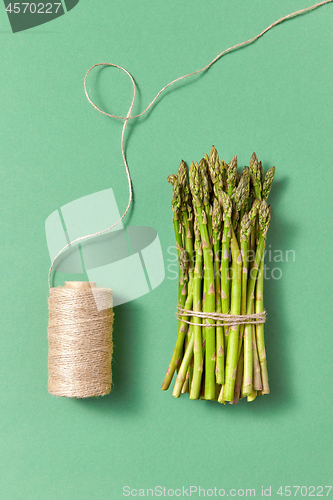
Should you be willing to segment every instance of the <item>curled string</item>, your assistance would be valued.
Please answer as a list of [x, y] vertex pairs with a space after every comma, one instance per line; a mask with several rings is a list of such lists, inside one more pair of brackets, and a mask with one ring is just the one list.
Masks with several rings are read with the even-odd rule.
[[131, 74], [125, 69], [115, 64], [109, 63], [100, 63], [91, 67], [86, 74], [84, 80], [84, 87], [86, 95], [89, 101], [94, 107], [104, 114], [108, 114], [100, 110], [93, 104], [88, 95], [86, 87], [86, 80], [88, 75], [91, 70], [97, 66], [105, 65], [109, 66], [113, 66], [118, 68], [125, 72], [130, 78], [132, 82], [133, 86], [133, 96], [131, 104], [128, 112], [126, 116], [120, 119], [124, 119], [124, 124], [122, 130], [121, 141], [121, 145], [122, 155], [126, 171], [128, 181], [129, 191], [129, 198], [127, 206], [123, 214], [118, 221], [109, 227], [101, 231], [91, 234], [85, 236], [79, 237], [74, 240], [70, 242], [62, 248], [54, 258], [52, 262], [49, 271], [48, 278], [49, 290], [51, 287], [51, 277], [52, 269], [57, 258], [70, 246], [80, 241], [103, 234], [107, 232], [116, 226], [120, 223], [127, 213], [130, 207], [132, 200], [132, 183], [124, 148], [124, 137], [126, 126], [131, 114], [132, 109], [134, 105], [136, 93], [136, 88], [134, 80]]
[[[70, 246], [80, 241], [103, 234], [118, 225], [126, 215], [130, 207], [132, 200], [132, 182], [126, 158], [124, 146], [124, 136], [128, 120], [140, 117], [146, 113], [151, 108], [162, 93], [169, 87], [177, 82], [205, 71], [209, 69], [214, 63], [227, 54], [252, 43], [258, 39], [274, 27], [289, 19], [293, 18], [311, 11], [319, 7], [332, 2], [333, 0], [325, 0], [309, 7], [296, 11], [281, 18], [271, 24], [257, 35], [250, 39], [237, 44], [226, 49], [219, 54], [203, 68], [175, 79], [163, 87], [157, 94], [144, 111], [136, 115], [130, 116], [134, 105], [136, 94], [136, 87], [134, 79], [128, 71], [119, 65], [111, 63], [99, 63], [92, 66], [87, 72], [84, 78], [84, 88], [85, 94], [89, 102], [96, 110], [105, 115], [117, 119], [124, 120], [124, 124], [122, 129], [121, 144], [122, 155], [128, 181], [129, 194], [129, 198], [127, 206], [123, 214], [117, 222], [105, 230], [77, 238], [69, 243], [60, 250], [53, 260], [49, 269], [48, 280], [49, 288], [51, 288], [51, 277], [52, 269], [57, 258]], [[92, 70], [99, 66], [110, 66], [118, 68], [127, 74], [131, 80], [133, 87], [133, 98], [128, 112], [126, 116], [119, 116], [107, 113], [98, 107], [90, 98], [87, 89], [86, 83], [88, 75]]]
[[[245, 324], [253, 324], [253, 325], [265, 323], [266, 319], [266, 310], [260, 313], [256, 313], [248, 315], [237, 315], [227, 314], [215, 312], [205, 312], [193, 311], [185, 309], [178, 307], [176, 313], [177, 317], [182, 323], [186, 323], [195, 326], [209, 327], [218, 326], [233, 326]], [[207, 321], [204, 323], [195, 323], [191, 321], [186, 320], [185, 318], [190, 316], [191, 317], [201, 318], [205, 320], [209, 319], [219, 321], [218, 323], [210, 323]]]

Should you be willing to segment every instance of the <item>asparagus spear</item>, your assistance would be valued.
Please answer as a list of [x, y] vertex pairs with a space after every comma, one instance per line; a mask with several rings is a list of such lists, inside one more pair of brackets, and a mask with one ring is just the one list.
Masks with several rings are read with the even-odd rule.
[[244, 167], [240, 180], [232, 196], [233, 202], [234, 200], [236, 210], [241, 211], [239, 210], [247, 208], [246, 203], [248, 202], [250, 191], [250, 173], [248, 167]]
[[173, 391], [173, 396], [177, 398], [180, 397], [181, 393], [186, 377], [186, 376], [191, 359], [193, 355], [193, 350], [194, 338], [193, 331], [189, 341], [189, 342], [185, 350], [184, 356], [181, 363], [176, 379], [175, 385]]
[[232, 402], [229, 403], [231, 404], [237, 404], [239, 401], [242, 384], [243, 375], [244, 363], [244, 354], [243, 345], [242, 347], [237, 367], [236, 381], [235, 383], [234, 394], [234, 398]]
[[[220, 263], [220, 245], [221, 235], [222, 215], [219, 203], [216, 197], [214, 199], [212, 220], [213, 230], [214, 259], [215, 267], [214, 266], [215, 273], [215, 287], [216, 291], [215, 300], [215, 312], [222, 313], [221, 290]], [[219, 385], [224, 383], [224, 334], [222, 326], [216, 326], [216, 381]], [[222, 322], [218, 320], [216, 323], [217, 325]]]
[[232, 198], [233, 204], [233, 225], [235, 232], [239, 239], [240, 226], [239, 222], [240, 222], [245, 211], [245, 206], [248, 204], [250, 179], [248, 167], [245, 167], [238, 183], [233, 192]]
[[261, 160], [258, 164], [258, 168], [260, 173], [260, 179], [262, 185], [263, 179], [263, 168]]
[[[185, 162], [181, 161], [177, 176], [179, 181], [181, 193], [181, 208], [180, 206], [181, 213], [183, 232], [183, 243], [188, 255], [188, 269], [190, 279], [193, 279], [194, 258], [193, 237], [193, 210], [192, 206], [188, 180], [187, 169]], [[193, 369], [191, 362], [188, 370], [188, 374], [182, 392], [188, 392], [188, 388], [191, 381], [191, 377]], [[192, 331], [192, 325], [190, 325], [188, 329], [187, 337], [185, 340], [185, 349], [190, 338]]]
[[272, 168], [268, 170], [265, 176], [263, 183], [262, 194], [262, 198], [266, 201], [271, 190], [272, 183], [274, 178], [275, 171], [275, 167], [272, 167]]
[[[184, 340], [188, 329], [188, 325], [187, 321], [189, 321], [189, 316], [185, 314], [181, 315], [180, 318], [177, 337], [175, 348], [161, 388], [163, 390], [167, 390], [169, 387], [176, 369], [179, 365], [181, 360], [181, 355], [183, 348], [184, 344]], [[191, 311], [193, 302], [193, 280], [190, 280], [189, 285], [189, 292], [183, 309], [186, 310]]]
[[[170, 174], [167, 179], [169, 183], [173, 186], [173, 195], [172, 199], [171, 206], [173, 213], [173, 225], [175, 234], [177, 251], [179, 258], [179, 251], [183, 246], [182, 234], [181, 217], [181, 209], [180, 211], [181, 203], [180, 185], [177, 175]], [[179, 287], [178, 300], [183, 302], [183, 306], [185, 302], [184, 295], [186, 299], [187, 289], [183, 290], [184, 284], [181, 279], [181, 270], [179, 267]]]
[[[260, 365], [262, 384], [262, 389], [261, 394], [269, 394], [270, 392], [268, 378], [266, 354], [264, 336], [264, 324], [258, 324], [256, 327], [256, 336]], [[256, 289], [256, 298], [255, 309], [256, 313], [261, 313], [264, 311], [263, 298], [264, 274], [264, 257], [263, 257], [259, 268]], [[273, 167], [267, 171], [263, 183], [262, 195], [264, 200], [266, 201], [270, 192], [275, 172], [275, 167]]]
[[[229, 332], [226, 365], [225, 384], [224, 397], [226, 401], [232, 401], [234, 397], [234, 387], [236, 378], [238, 358], [239, 332], [239, 324], [237, 325], [230, 325]], [[241, 288], [242, 266], [242, 259], [237, 240], [231, 225], [231, 242], [232, 264], [232, 278], [231, 301], [231, 315], [239, 315], [241, 307]]]
[[220, 163], [216, 147], [212, 146], [209, 157], [206, 155], [205, 159], [206, 159], [208, 166], [211, 180], [214, 187], [214, 192], [216, 196], [215, 186], [218, 188], [223, 189], [224, 185], [225, 176], [226, 170], [226, 166], [222, 159]]
[[[168, 180], [173, 186], [172, 211], [173, 209], [173, 222], [176, 239], [179, 263], [179, 296], [178, 305], [183, 309], [191, 310], [193, 301], [192, 286], [192, 280], [191, 278], [188, 284], [188, 262], [189, 264], [188, 254], [183, 246], [181, 219], [181, 207], [182, 203], [181, 196], [181, 184], [178, 177], [174, 175], [169, 175]], [[178, 331], [176, 343], [173, 354], [162, 385], [162, 390], [167, 390], [169, 387], [176, 369], [179, 365], [184, 343], [185, 336], [188, 329], [188, 324], [184, 321], [188, 321], [188, 316], [182, 315], [178, 323]]]
[[[241, 315], [245, 315], [246, 313], [247, 290], [248, 270], [248, 254], [249, 240], [251, 228], [251, 222], [249, 217], [246, 212], [243, 217], [241, 222], [240, 239], [240, 245], [242, 258], [243, 262], [242, 271], [242, 280], [241, 303]], [[239, 358], [242, 346], [242, 343], [245, 325], [243, 323], [240, 327], [239, 343], [238, 350], [238, 358]]]
[[[231, 232], [231, 220], [232, 206], [230, 198], [225, 192], [220, 189], [216, 189], [216, 192], [220, 205], [223, 209], [223, 231], [222, 238], [221, 261], [221, 290], [222, 312], [224, 314], [228, 314], [230, 306], [230, 296], [229, 273], [229, 252]], [[226, 353], [229, 331], [227, 325], [224, 329], [224, 350]]]
[[[200, 394], [202, 374], [203, 372], [203, 363], [202, 340], [202, 328], [197, 323], [201, 323], [200, 318], [194, 318], [196, 324], [193, 325], [194, 342], [193, 348], [194, 358], [194, 363], [192, 383], [190, 389], [190, 399], [198, 399]], [[202, 251], [200, 231], [199, 231], [197, 219], [195, 218], [194, 223], [195, 245], [195, 249], [196, 255], [194, 271], [193, 294], [194, 295], [193, 302], [193, 311], [200, 312], [202, 305]]]
[[180, 212], [182, 221], [183, 231], [183, 243], [188, 255], [189, 263], [189, 274], [192, 278], [193, 276], [193, 213], [191, 205], [190, 194], [188, 182], [187, 172], [187, 168], [183, 160], [179, 166], [178, 175], [178, 180], [180, 188], [181, 194]]
[[[203, 168], [192, 162], [189, 175], [190, 179], [190, 187], [197, 216], [199, 229], [200, 230], [204, 264], [204, 280], [206, 283], [206, 312], [214, 312], [215, 308], [215, 286], [213, 260], [213, 254], [208, 232], [207, 224], [206, 199], [204, 201], [204, 192], [202, 187], [200, 174], [203, 172]], [[206, 319], [206, 341], [205, 364], [205, 399], [211, 400], [215, 399], [215, 362], [216, 358], [215, 347], [215, 327], [207, 325], [211, 325], [215, 322], [210, 319]]]
[[[257, 345], [256, 330], [255, 325], [252, 325], [252, 342], [253, 364], [253, 390], [257, 391], [261, 391], [263, 387], [262, 386], [261, 372]], [[253, 314], [255, 310], [255, 305], [253, 302], [252, 309]], [[263, 258], [262, 261], [260, 262], [263, 262]]]
[[261, 199], [262, 188], [261, 183], [261, 169], [259, 165], [258, 159], [255, 152], [253, 154], [250, 161], [250, 174], [252, 182], [255, 198]]
[[[264, 324], [256, 324], [256, 331], [258, 351], [260, 366], [262, 382], [262, 394], [269, 394], [270, 390], [268, 380], [267, 364], [266, 355], [264, 336]], [[262, 259], [259, 269], [256, 288], [256, 313], [261, 313], [264, 311], [263, 298], [264, 272], [264, 259]]]
[[[212, 218], [215, 271], [216, 305], [216, 312], [222, 312], [221, 289], [220, 258], [220, 245], [221, 237], [222, 217], [218, 199], [218, 192], [223, 189], [226, 170], [226, 166], [222, 159], [220, 163], [216, 148], [212, 146], [209, 157], [206, 154], [206, 159], [209, 169], [210, 176], [214, 189], [215, 196], [213, 200], [213, 214]], [[216, 363], [216, 380], [218, 384], [222, 384], [224, 381], [224, 360], [225, 356], [224, 347], [224, 334], [223, 327], [216, 327], [216, 353], [217, 358]]]
[[[235, 206], [234, 221], [236, 221], [235, 213], [237, 216], [237, 220], [240, 219], [240, 225], [238, 223], [237, 234], [243, 262], [242, 271], [242, 297], [241, 314], [246, 314], [246, 298], [247, 276], [247, 262], [246, 262], [248, 250], [248, 242], [250, 233], [248, 215], [244, 219], [245, 211], [245, 207], [247, 211], [249, 198], [250, 182], [249, 167], [244, 167], [241, 178], [238, 185], [233, 194], [233, 201]], [[241, 347], [241, 340], [243, 336], [244, 329], [244, 325], [240, 325], [239, 334], [240, 339], [238, 349], [238, 360]], [[236, 223], [234, 229], [236, 232]]]
[[[198, 178], [200, 181], [202, 208], [202, 215], [205, 222], [207, 229], [210, 246], [212, 243], [211, 211], [210, 200], [211, 186], [208, 177], [208, 165], [204, 158], [198, 163], [200, 164], [195, 163], [195, 166], [198, 172]], [[203, 283], [202, 312], [209, 312], [211, 307], [207, 304], [207, 300], [210, 281], [204, 278]], [[206, 328], [202, 328], [202, 333], [204, 345], [203, 350], [203, 355], [206, 356]], [[204, 383], [203, 392], [205, 385], [205, 373], [203, 379]], [[197, 209], [194, 207], [195, 211]]]
[[227, 189], [227, 193], [230, 199], [231, 199], [234, 191], [237, 180], [237, 156], [235, 155], [230, 162], [227, 169], [226, 183]]
[[206, 223], [210, 241], [212, 237], [212, 210], [210, 204], [210, 195], [212, 190], [210, 178], [208, 170], [208, 164], [204, 158], [199, 163], [198, 167], [199, 175], [202, 191], [202, 200], [207, 222]]
[[[250, 273], [250, 276], [248, 284], [247, 299], [247, 313], [249, 316], [252, 312], [252, 306], [254, 302], [254, 292], [258, 271], [264, 252], [267, 232], [270, 219], [270, 210], [265, 200], [263, 200], [260, 205], [259, 212], [259, 238], [254, 263]], [[246, 324], [244, 334], [244, 375], [243, 394], [249, 396], [252, 394], [253, 386], [253, 368], [252, 345], [252, 324]]]

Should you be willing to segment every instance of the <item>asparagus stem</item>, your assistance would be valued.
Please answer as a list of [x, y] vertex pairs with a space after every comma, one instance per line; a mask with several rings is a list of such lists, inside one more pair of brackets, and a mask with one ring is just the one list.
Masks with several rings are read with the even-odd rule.
[[247, 396], [247, 402], [251, 402], [255, 400], [257, 396], [257, 391], [253, 389], [250, 395]]
[[190, 390], [192, 383], [193, 378], [194, 362], [194, 354], [192, 354], [192, 355], [189, 366], [188, 370], [189, 378], [189, 384], [188, 391], [186, 392], [190, 392]]
[[[198, 165], [192, 162], [190, 170], [190, 185], [196, 212], [201, 237], [204, 265], [204, 280], [206, 283], [206, 295], [205, 308], [206, 312], [214, 312], [215, 308], [215, 285], [213, 261], [213, 254], [209, 237], [207, 225], [207, 218], [205, 208], [204, 210], [203, 192], [201, 188], [201, 182], [200, 171]], [[216, 355], [215, 350], [216, 346], [215, 337], [215, 327], [207, 325], [213, 325], [214, 321], [206, 318], [206, 342], [205, 365], [205, 398], [210, 400], [215, 398], [215, 367]]]
[[234, 398], [232, 402], [229, 403], [231, 404], [237, 404], [239, 401], [242, 384], [243, 373], [244, 365], [244, 353], [243, 344], [241, 350], [237, 367], [236, 381], [235, 383], [234, 394]]
[[[216, 355], [215, 326], [205, 327], [206, 331], [205, 374], [205, 399], [215, 399], [215, 367]], [[207, 228], [205, 232], [204, 220], [199, 217], [199, 226], [201, 226], [201, 234], [204, 234], [204, 239], [202, 240], [204, 261], [204, 279], [206, 282], [206, 287], [207, 291], [205, 307], [205, 312], [214, 312], [215, 308], [215, 286], [213, 262], [211, 253], [211, 249], [205, 246], [205, 239], [208, 235]], [[207, 325], [214, 324], [214, 321], [206, 318], [205, 323]]]
[[187, 372], [193, 353], [194, 335], [192, 335], [185, 351], [183, 359], [178, 372], [175, 384], [172, 395], [177, 398], [180, 397], [183, 385], [185, 381]]
[[182, 161], [179, 168], [177, 178], [178, 178], [181, 194], [181, 199], [180, 212], [182, 220], [183, 232], [183, 245], [187, 252], [189, 264], [188, 262], [189, 276], [193, 278], [193, 269], [194, 265], [193, 252], [193, 211], [191, 205], [191, 199], [189, 188], [187, 173], [187, 169], [185, 163]]
[[[220, 244], [221, 236], [222, 214], [217, 198], [214, 198], [212, 222], [213, 228], [214, 261], [215, 281], [215, 288], [216, 292], [215, 297], [215, 312], [222, 313], [221, 290], [220, 261]], [[220, 385], [224, 383], [224, 332], [222, 326], [216, 326], [216, 382]], [[217, 320], [215, 324], [219, 325], [222, 321]]]
[[[230, 199], [226, 193], [220, 189], [216, 189], [216, 193], [220, 205], [223, 209], [223, 220], [224, 224], [223, 227], [221, 255], [221, 291], [222, 313], [227, 314], [229, 313], [230, 303], [230, 295], [229, 272], [229, 252], [231, 232], [231, 222], [230, 222], [232, 207]], [[227, 347], [229, 331], [229, 327], [225, 326], [224, 329], [224, 351], [227, 352]]]
[[[171, 205], [173, 213], [173, 224], [176, 241], [177, 252], [179, 257], [179, 252], [181, 248], [183, 248], [182, 234], [182, 230], [180, 218], [181, 197], [180, 190], [180, 184], [177, 176], [172, 174], [168, 176], [168, 181], [173, 187], [173, 195]], [[183, 287], [183, 283], [181, 277], [181, 270], [179, 267], [179, 289], [178, 300], [180, 300], [182, 292]]]
[[[266, 355], [264, 336], [264, 324], [257, 324], [256, 327], [256, 331], [258, 351], [259, 359], [260, 363], [261, 375], [263, 388], [262, 389], [262, 394], [269, 394], [270, 390], [268, 380], [267, 364]], [[263, 296], [264, 272], [264, 259], [262, 259], [259, 269], [257, 281], [256, 294], [256, 300], [255, 309], [256, 313], [260, 313], [264, 311]]]
[[[187, 257], [187, 270], [190, 277], [193, 278], [193, 258], [194, 260], [193, 251], [193, 226], [192, 222], [193, 216], [193, 212], [189, 202], [190, 196], [187, 175], [187, 169], [184, 161], [182, 161], [179, 168], [177, 176], [180, 185], [181, 201], [181, 205], [180, 209], [183, 232], [183, 244], [185, 248], [185, 253]], [[182, 393], [188, 392], [191, 381], [192, 368], [190, 363], [184, 384], [182, 389]], [[185, 349], [192, 332], [192, 325], [189, 325], [186, 338], [185, 339]]]
[[[185, 336], [187, 332], [188, 325], [185, 321], [189, 321], [189, 316], [182, 315], [180, 320], [179, 325], [176, 343], [171, 360], [164, 379], [161, 389], [166, 390], [168, 389], [171, 383], [174, 373], [180, 362], [181, 354], [183, 348]], [[191, 279], [189, 285], [189, 293], [186, 301], [184, 307], [185, 310], [191, 311], [193, 302], [193, 284]]]
[[[262, 384], [260, 368], [260, 364], [258, 354], [257, 345], [256, 334], [256, 330], [255, 325], [252, 325], [252, 341], [253, 363], [253, 390], [257, 391], [261, 391], [262, 389]], [[252, 309], [253, 314], [255, 310], [255, 305], [253, 302]]]
[[[193, 357], [192, 355], [187, 371], [186, 378], [189, 381], [186, 385], [186, 392], [189, 392], [189, 389], [191, 385], [193, 373]], [[193, 318], [192, 316], [190, 320], [191, 322], [188, 327], [187, 334], [185, 340], [185, 351], [190, 341], [190, 339], [193, 333], [193, 328], [194, 316]], [[193, 284], [194, 286], [194, 281]], [[186, 384], [186, 379], [185, 381]]]
[[189, 370], [187, 370], [186, 374], [185, 381], [182, 388], [181, 393], [184, 394], [189, 392]]
[[[243, 263], [242, 268], [242, 274], [241, 297], [241, 315], [246, 315], [247, 286], [248, 274], [248, 254], [249, 240], [251, 228], [251, 222], [249, 217], [246, 212], [243, 217], [241, 222], [240, 239], [240, 243], [242, 259]], [[245, 324], [240, 325], [239, 339], [238, 354], [238, 359], [240, 356]]]
[[226, 402], [224, 395], [225, 385], [226, 384], [222, 384], [218, 398], [218, 402], [222, 404], [225, 404]]
[[[254, 291], [259, 267], [264, 253], [266, 238], [270, 217], [270, 211], [265, 201], [262, 201], [259, 211], [259, 229], [260, 227], [259, 239], [254, 262], [250, 274], [250, 278], [248, 283], [247, 300], [247, 313], [249, 316], [252, 312], [252, 307], [254, 300]], [[243, 394], [249, 396], [252, 394], [253, 386], [253, 364], [252, 341], [252, 325], [246, 323], [244, 333], [244, 375]]]
[[[210, 175], [212, 183], [213, 183], [215, 196], [213, 202], [213, 211], [212, 218], [213, 234], [214, 256], [215, 288], [215, 308], [216, 312], [222, 312], [221, 290], [220, 259], [220, 247], [222, 220], [221, 219], [221, 213], [217, 197], [218, 195], [218, 191], [223, 189], [225, 172], [223, 161], [220, 163], [217, 152], [214, 146], [212, 146], [209, 158], [206, 154], [206, 161], [208, 165]], [[217, 326], [216, 329], [216, 382], [221, 385], [224, 381], [224, 359], [225, 355], [224, 348], [224, 330], [222, 326], [221, 327]], [[221, 323], [217, 320], [217, 324]]]
[[[173, 187], [173, 196], [171, 204], [173, 215], [173, 225], [175, 234], [177, 251], [178, 255], [179, 269], [178, 305], [180, 308], [184, 308], [187, 297], [188, 289], [188, 276], [189, 260], [187, 252], [183, 247], [181, 216], [182, 196], [182, 184], [177, 176], [172, 174], [168, 177], [168, 181]], [[178, 332], [182, 327], [180, 319], [178, 322]], [[181, 356], [182, 346], [179, 350], [179, 356]]]
[[[200, 395], [201, 383], [203, 368], [202, 336], [202, 328], [197, 323], [201, 323], [200, 318], [194, 318], [197, 324], [193, 324], [194, 345], [193, 345], [194, 363], [192, 382], [190, 388], [190, 399], [198, 399]], [[203, 261], [200, 232], [195, 218], [194, 224], [196, 257], [194, 271], [193, 296], [193, 311], [197, 312], [201, 312], [202, 302], [202, 259]]]
[[[238, 356], [239, 334], [239, 325], [232, 325], [229, 329], [229, 334], [226, 364], [226, 366], [224, 397], [226, 401], [232, 401], [234, 397], [234, 388], [237, 371]], [[232, 227], [231, 225], [231, 242], [232, 264], [232, 278], [231, 301], [231, 315], [239, 315], [241, 307], [241, 289], [242, 267], [242, 259], [237, 240]]]

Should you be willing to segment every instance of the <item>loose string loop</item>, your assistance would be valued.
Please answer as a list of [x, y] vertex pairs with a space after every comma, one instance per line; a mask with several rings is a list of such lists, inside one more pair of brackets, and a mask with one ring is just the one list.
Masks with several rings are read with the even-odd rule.
[[[180, 81], [205, 71], [209, 69], [211, 66], [225, 55], [238, 49], [253, 43], [274, 27], [285, 21], [314, 10], [321, 6], [332, 2], [333, 0], [325, 0], [309, 7], [296, 11], [281, 18], [271, 24], [257, 35], [247, 40], [230, 47], [226, 49], [219, 54], [210, 62], [205, 66], [198, 70], [182, 76], [175, 79], [163, 87], [157, 94], [144, 111], [136, 115], [131, 115], [135, 100], [136, 94], [136, 87], [134, 79], [128, 71], [119, 65], [111, 63], [99, 63], [92, 66], [87, 72], [84, 78], [84, 89], [87, 99], [94, 108], [101, 113], [109, 117], [117, 119], [124, 120], [121, 138], [121, 147], [124, 164], [128, 181], [129, 195], [128, 204], [123, 214], [117, 222], [105, 230], [101, 231], [78, 238], [69, 243], [60, 250], [53, 260], [49, 271], [48, 280], [49, 288], [51, 288], [51, 273], [55, 262], [62, 252], [75, 243], [104, 233], [110, 230], [119, 224], [128, 212], [132, 201], [132, 182], [126, 158], [124, 146], [124, 136], [127, 124], [130, 119], [138, 118], [143, 115], [151, 108], [162, 93], [169, 87]], [[119, 116], [108, 113], [99, 108], [90, 98], [87, 89], [86, 83], [88, 75], [92, 70], [99, 66], [110, 66], [118, 68], [127, 74], [131, 80], [133, 87], [133, 98], [128, 112], [126, 116]]]
[[78, 238], [70, 242], [62, 248], [54, 258], [49, 269], [48, 279], [49, 289], [51, 289], [51, 277], [52, 269], [57, 258], [70, 246], [80, 241], [106, 233], [120, 223], [127, 213], [131, 205], [133, 193], [132, 187], [132, 183], [128, 165], [126, 158], [124, 146], [124, 136], [126, 127], [131, 114], [132, 109], [134, 105], [136, 94], [136, 87], [135, 82], [131, 74], [125, 69], [115, 64], [109, 63], [98, 63], [91, 67], [86, 74], [84, 80], [84, 87], [87, 98], [92, 105], [100, 112], [107, 115], [107, 114], [98, 108], [91, 100], [87, 92], [86, 83], [87, 76], [92, 69], [98, 66], [111, 66], [119, 68], [129, 76], [133, 85], [133, 97], [127, 116], [120, 119], [124, 119], [124, 124], [122, 129], [121, 144], [122, 155], [126, 171], [128, 181], [129, 193], [129, 198], [127, 206], [123, 214], [118, 221], [109, 227], [101, 231]]

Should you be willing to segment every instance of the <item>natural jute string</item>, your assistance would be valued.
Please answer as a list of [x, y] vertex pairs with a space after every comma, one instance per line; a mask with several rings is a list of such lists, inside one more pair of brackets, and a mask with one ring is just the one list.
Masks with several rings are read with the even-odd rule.
[[[265, 323], [266, 319], [266, 310], [261, 313], [257, 313], [248, 315], [235, 315], [219, 313], [215, 312], [211, 313], [205, 312], [198, 312], [185, 309], [178, 307], [176, 315], [179, 320], [185, 323], [195, 326], [209, 327], [214, 326], [229, 326], [245, 324], [260, 324]], [[207, 322], [205, 323], [194, 323], [190, 321], [183, 319], [184, 315], [186, 317], [196, 317], [204, 319], [211, 319], [220, 322], [212, 324]]]
[[[99, 63], [92, 66], [87, 72], [84, 79], [84, 89], [87, 99], [94, 108], [104, 115], [125, 121], [122, 129], [121, 144], [122, 155], [127, 175], [129, 192], [129, 197], [127, 206], [122, 216], [116, 223], [102, 231], [80, 237], [69, 243], [61, 249], [52, 261], [49, 271], [48, 280], [49, 286], [51, 289], [51, 277], [52, 269], [56, 260], [63, 251], [73, 244], [86, 239], [103, 234], [119, 224], [128, 212], [132, 201], [132, 185], [131, 178], [125, 154], [124, 141], [124, 136], [128, 120], [140, 117], [146, 113], [165, 90], [177, 82], [205, 71], [209, 69], [214, 63], [227, 54], [252, 43], [258, 39], [274, 27], [289, 19], [294, 18], [318, 8], [319, 7], [332, 2], [333, 0], [326, 0], [287, 15], [274, 22], [257, 35], [250, 39], [230, 47], [223, 51], [218, 55], [209, 63], [201, 69], [175, 79], [163, 87], [157, 94], [144, 111], [139, 114], [130, 116], [134, 105], [136, 94], [136, 87], [134, 79], [128, 71], [119, 65], [111, 63]], [[118, 68], [127, 74], [131, 80], [133, 87], [133, 98], [128, 112], [126, 116], [119, 116], [107, 113], [98, 107], [89, 97], [86, 85], [87, 77], [91, 70], [99, 66], [110, 66]]]
[[82, 282], [68, 282], [62, 287], [55, 287], [50, 290], [49, 305], [49, 324], [48, 328], [49, 350], [48, 364], [49, 374], [48, 389], [50, 394], [74, 398], [85, 398], [93, 396], [102, 396], [110, 393], [112, 378], [111, 366], [112, 350], [112, 327], [113, 321], [112, 298], [112, 291], [105, 288], [97, 288], [94, 283]]

